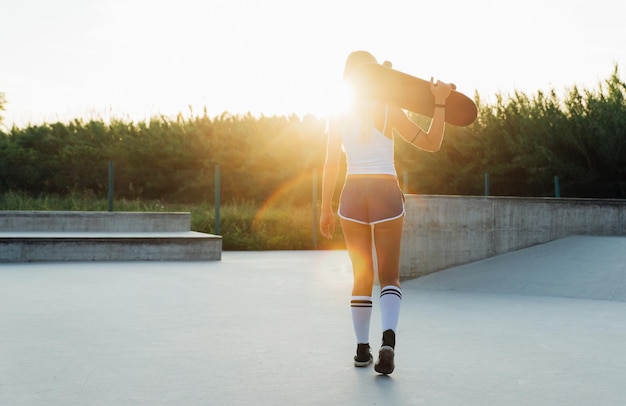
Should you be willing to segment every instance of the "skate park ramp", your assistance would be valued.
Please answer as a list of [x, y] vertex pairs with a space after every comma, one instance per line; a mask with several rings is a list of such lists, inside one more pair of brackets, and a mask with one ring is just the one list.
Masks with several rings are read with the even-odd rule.
[[626, 302], [626, 237], [573, 236], [461, 266], [455, 267], [404, 283], [404, 287], [413, 287], [428, 290], [440, 290], [534, 296], [558, 297]]

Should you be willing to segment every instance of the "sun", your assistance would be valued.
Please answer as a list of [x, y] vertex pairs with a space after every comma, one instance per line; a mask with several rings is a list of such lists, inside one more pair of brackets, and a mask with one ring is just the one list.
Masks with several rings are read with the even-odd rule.
[[350, 105], [352, 100], [352, 92], [349, 86], [342, 80], [325, 83], [321, 83], [317, 85], [311, 85], [310, 93], [302, 95], [301, 103], [303, 108], [307, 112], [318, 116], [327, 117], [339, 114], [346, 112]]

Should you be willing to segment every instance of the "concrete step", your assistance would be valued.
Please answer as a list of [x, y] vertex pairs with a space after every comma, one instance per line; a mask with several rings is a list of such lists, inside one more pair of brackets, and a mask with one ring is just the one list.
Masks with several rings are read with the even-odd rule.
[[0, 232], [0, 262], [82, 261], [194, 261], [221, 260], [222, 237], [208, 234], [187, 231], [185, 232], [146, 232], [140, 233], [118, 232]]
[[190, 231], [191, 213], [103, 212], [16, 211], [15, 211], [0, 212], [0, 262], [78, 261], [200, 261], [221, 259], [222, 240], [220, 236]]
[[53, 232], [62, 231], [85, 232], [182, 232], [190, 230], [191, 215], [187, 212], [169, 212], [165, 213], [141, 212], [105, 212], [65, 211], [0, 211], [0, 231], [36, 231]]

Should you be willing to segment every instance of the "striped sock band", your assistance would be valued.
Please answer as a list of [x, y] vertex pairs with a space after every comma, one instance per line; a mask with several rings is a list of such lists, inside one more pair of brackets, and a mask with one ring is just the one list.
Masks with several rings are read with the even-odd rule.
[[395, 332], [397, 327], [402, 297], [401, 289], [396, 286], [390, 285], [382, 288], [380, 294], [380, 306], [382, 326], [382, 332], [390, 329]]
[[372, 303], [371, 296], [352, 296], [351, 305], [351, 309], [353, 325], [356, 338], [358, 344], [364, 344], [369, 343], [369, 329], [372, 310]]

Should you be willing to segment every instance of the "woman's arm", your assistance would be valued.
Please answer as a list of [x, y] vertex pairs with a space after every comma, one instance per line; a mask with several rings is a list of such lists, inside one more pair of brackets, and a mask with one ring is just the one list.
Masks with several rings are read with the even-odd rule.
[[329, 120], [328, 131], [327, 150], [322, 179], [322, 200], [321, 204], [320, 229], [321, 234], [328, 239], [332, 238], [335, 228], [335, 218], [332, 209], [332, 203], [337, 180], [339, 171], [341, 152], [340, 126], [337, 118]]
[[438, 81], [435, 83], [431, 77], [430, 87], [435, 99], [435, 110], [428, 131], [425, 131], [407, 117], [405, 113], [399, 108], [389, 108], [389, 114], [390, 126], [388, 136], [391, 136], [392, 128], [395, 128], [406, 141], [419, 148], [431, 152], [435, 152], [440, 149], [443, 138], [445, 127], [445, 108], [436, 106], [444, 106], [446, 99], [452, 90], [452, 85]]

